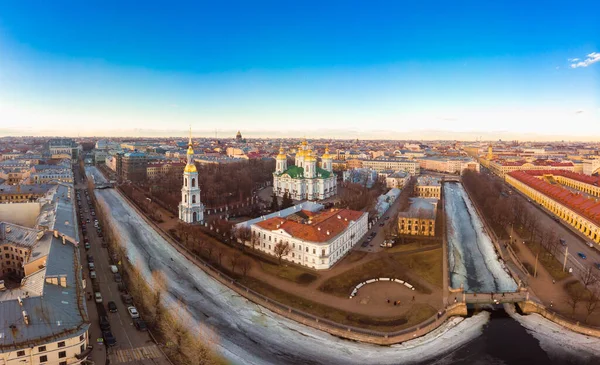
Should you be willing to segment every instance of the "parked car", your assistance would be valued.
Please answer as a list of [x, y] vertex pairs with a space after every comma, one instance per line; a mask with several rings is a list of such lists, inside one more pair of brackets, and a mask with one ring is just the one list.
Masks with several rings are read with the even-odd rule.
[[588, 257], [582, 252], [578, 252], [577, 254], [581, 259], [585, 259]]
[[131, 306], [130, 305], [127, 309], [129, 314], [133, 320], [140, 317], [139, 313], [136, 308], [137, 307]]
[[93, 270], [91, 270], [89, 275], [90, 277], [90, 279], [96, 279], [97, 277], [97, 275], [95, 271]]
[[119, 273], [115, 273], [114, 276], [114, 278], [115, 282], [120, 283], [122, 282], [122, 279], [120, 274]]
[[591, 242], [590, 242], [585, 243], [589, 246], [587, 247], [594, 248], [594, 244]]
[[113, 301], [109, 301], [107, 305], [108, 309], [111, 313], [116, 313], [118, 309], [116, 303]]
[[88, 265], [89, 270], [91, 271], [95, 270], [95, 266], [93, 262], [89, 262]]
[[110, 269], [113, 274], [118, 273], [118, 267], [115, 265], [110, 265]]
[[102, 303], [103, 299], [102, 300], [102, 296], [100, 292], [95, 292], [94, 297], [95, 295], [95, 302], [98, 303]]
[[111, 326], [107, 315], [101, 315], [99, 318], [99, 323], [101, 330], [105, 331], [110, 330]]
[[561, 244], [561, 245], [566, 246], [567, 246], [567, 244], [565, 240], [561, 238], [560, 240], [559, 238], [559, 240]]
[[384, 227], [385, 225], [385, 223], [383, 222], [379, 224], [380, 227]]
[[121, 293], [121, 298], [124, 304], [129, 305], [133, 304], [133, 299], [130, 294], [124, 293], [122, 295]]
[[600, 263], [595, 263], [594, 265], [599, 271], [600, 269]]
[[146, 322], [139, 318], [135, 319], [133, 320], [135, 321], [133, 321], [136, 328], [137, 329], [140, 331], [146, 331], [147, 329]]
[[116, 344], [116, 339], [113, 334], [109, 331], [103, 331], [102, 334], [102, 336], [106, 345], [109, 346], [115, 346]]
[[392, 247], [392, 242], [388, 240], [385, 240], [384, 242], [380, 244], [380, 247]]
[[89, 250], [90, 248], [90, 244], [89, 242], [85, 242], [84, 245], [86, 250]]
[[90, 254], [87, 255], [87, 260], [89, 263], [93, 263], [94, 261], [94, 259], [92, 255]]

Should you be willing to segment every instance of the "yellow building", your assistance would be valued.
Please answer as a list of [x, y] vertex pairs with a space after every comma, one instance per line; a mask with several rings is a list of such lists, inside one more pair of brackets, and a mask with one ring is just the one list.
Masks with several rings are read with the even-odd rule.
[[426, 198], [432, 198], [441, 199], [441, 186], [440, 179], [436, 177], [430, 176], [419, 176], [415, 185], [415, 190], [416, 196]]
[[431, 236], [435, 236], [435, 224], [437, 209], [437, 199], [429, 198], [410, 198], [411, 205], [406, 212], [400, 212], [398, 215], [398, 233], [402, 235]]
[[595, 243], [600, 244], [600, 203], [595, 199], [589, 198], [580, 194], [576, 194], [556, 184], [551, 184], [544, 180], [545, 177], [543, 172], [535, 171], [516, 171], [506, 175], [506, 182], [554, 214], [559, 218], [579, 231]]

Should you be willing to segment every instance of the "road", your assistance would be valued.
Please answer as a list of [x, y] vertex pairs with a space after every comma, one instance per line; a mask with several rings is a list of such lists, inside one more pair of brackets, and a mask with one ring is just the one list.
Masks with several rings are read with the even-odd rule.
[[[83, 239], [87, 237], [90, 243], [90, 249], [85, 251], [85, 245], [80, 245], [83, 269], [86, 280], [86, 292], [93, 293], [92, 281], [89, 277], [87, 254], [93, 256], [96, 274], [103, 300], [103, 303], [95, 303], [93, 299], [87, 301], [91, 325], [90, 334], [94, 348], [92, 359], [96, 364], [104, 364], [107, 356], [111, 364], [125, 363], [138, 364], [157, 364], [165, 365], [169, 363], [150, 338], [147, 332], [141, 332], [136, 329], [127, 311], [126, 305], [121, 301], [118, 285], [114, 280], [114, 276], [110, 269], [110, 262], [108, 250], [102, 247], [102, 240], [94, 227], [94, 218], [91, 214], [92, 208], [85, 192], [87, 187], [85, 183], [81, 183], [81, 176], [76, 170], [75, 177], [77, 183], [75, 188], [81, 199], [81, 206], [78, 210], [78, 217], [82, 212], [84, 221], [89, 219], [90, 223], [85, 224], [87, 234], [82, 234]], [[109, 348], [107, 353], [104, 347], [97, 342], [102, 336], [98, 320], [98, 306], [104, 306], [108, 314], [112, 332], [117, 341], [117, 346]], [[118, 309], [117, 313], [110, 313], [106, 306], [109, 301], [114, 301]]]
[[[567, 224], [561, 220], [558, 222], [554, 220], [555, 215], [523, 194], [508, 184], [507, 184], [513, 192], [513, 195], [522, 200], [526, 209], [535, 216], [540, 225], [548, 230], [554, 230], [559, 238], [563, 239], [567, 242], [568, 251], [567, 268], [572, 267], [574, 272], [578, 278], [581, 278], [582, 273], [595, 263], [600, 263], [600, 252], [596, 249], [586, 245], [590, 240], [586, 238]], [[565, 251], [564, 247], [557, 255], [557, 259], [562, 263], [564, 259]], [[577, 255], [578, 251], [584, 253], [587, 258], [583, 259]], [[594, 272], [596, 276], [600, 276], [600, 271], [594, 268]], [[488, 169], [485, 173], [491, 174]]]

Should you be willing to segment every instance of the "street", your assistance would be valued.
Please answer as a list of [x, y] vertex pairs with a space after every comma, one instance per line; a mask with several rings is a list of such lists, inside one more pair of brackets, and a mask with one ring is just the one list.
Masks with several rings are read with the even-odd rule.
[[[93, 285], [87, 265], [88, 265], [87, 255], [92, 255], [96, 274], [96, 281], [99, 285], [102, 296], [102, 303], [95, 303], [94, 299], [87, 300], [89, 317], [91, 322], [90, 332], [91, 342], [94, 346], [92, 354], [92, 360], [97, 364], [105, 364], [107, 355], [111, 364], [125, 363], [148, 364], [169, 364], [168, 360], [163, 356], [160, 350], [152, 340], [147, 332], [138, 331], [135, 327], [125, 305], [121, 299], [118, 284], [114, 279], [114, 275], [110, 269], [110, 260], [108, 250], [102, 247], [102, 240], [94, 226], [94, 217], [92, 213], [93, 209], [88, 198], [85, 193], [87, 187], [85, 182], [81, 183], [80, 171], [76, 171], [75, 176], [76, 182], [75, 189], [81, 200], [81, 205], [78, 209], [78, 215], [83, 214], [84, 223], [89, 219], [90, 223], [85, 224], [86, 233], [81, 236], [89, 240], [89, 250], [85, 250], [85, 245], [80, 245], [83, 270], [86, 283], [86, 293], [93, 293]], [[108, 315], [112, 334], [116, 338], [117, 344], [106, 351], [99, 324], [99, 313], [98, 306], [104, 306]], [[116, 304], [117, 312], [112, 314], [106, 307], [111, 300]]]
[[[557, 221], [554, 219], [555, 215], [511, 186], [507, 184], [513, 192], [514, 197], [522, 199], [525, 207], [530, 213], [534, 215], [540, 224], [548, 230], [554, 230], [559, 238], [566, 240], [566, 246], [560, 246], [563, 248], [557, 252], [557, 259], [563, 264], [566, 249], [568, 248], [568, 255], [566, 269], [573, 268], [573, 274], [580, 278], [585, 271], [592, 266], [594, 275], [600, 276], [600, 271], [594, 267], [594, 263], [600, 263], [600, 252], [595, 248], [590, 248], [586, 243], [591, 241], [561, 220]], [[577, 255], [581, 252], [587, 257], [583, 259]]]

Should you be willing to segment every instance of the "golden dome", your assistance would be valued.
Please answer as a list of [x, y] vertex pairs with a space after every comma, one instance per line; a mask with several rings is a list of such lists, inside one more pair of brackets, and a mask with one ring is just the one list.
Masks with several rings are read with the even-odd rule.
[[284, 149], [282, 145], [280, 145], [279, 154], [278, 153], [277, 158], [278, 160], [285, 159], [283, 160], [287, 159], [287, 155], [285, 153]]
[[312, 155], [312, 150], [308, 149], [310, 150], [306, 150], [305, 158], [305, 162], [316, 162], [316, 158]]
[[303, 140], [301, 144], [303, 145], [301, 146], [306, 146], [307, 145], [307, 141], [305, 140]]
[[193, 149], [191, 145], [190, 144], [187, 151], [187, 155], [193, 155], [194, 153]]
[[189, 164], [185, 166], [184, 172], [189, 173], [193, 172], [197, 172], [197, 170], [195, 164]]
[[333, 159], [333, 155], [330, 155], [329, 152], [328, 144], [325, 149], [325, 152], [323, 156], [322, 155], [322, 159]]

